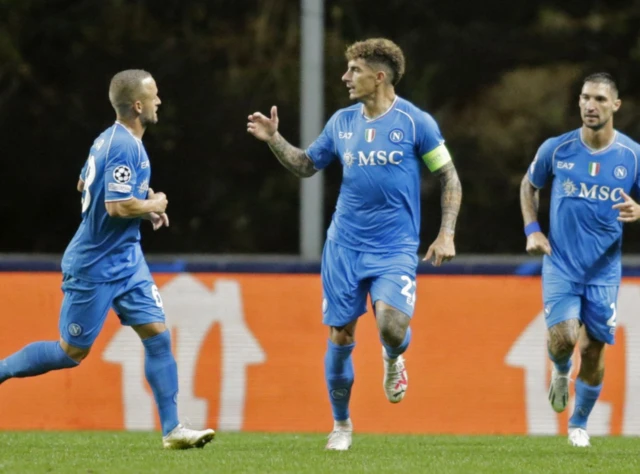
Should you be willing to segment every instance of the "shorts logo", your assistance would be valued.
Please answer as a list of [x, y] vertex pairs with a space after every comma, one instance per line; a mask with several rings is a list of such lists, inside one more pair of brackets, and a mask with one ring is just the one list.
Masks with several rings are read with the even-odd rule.
[[326, 313], [328, 307], [328, 303], [326, 298], [323, 298], [322, 305], [322, 312], [323, 314]]
[[113, 177], [116, 182], [123, 184], [129, 182], [131, 178], [131, 170], [126, 166], [122, 165], [115, 168], [113, 172]]
[[393, 129], [389, 134], [389, 140], [394, 143], [398, 143], [401, 142], [404, 137], [403, 131], [399, 129]]
[[81, 326], [79, 324], [75, 323], [70, 323], [68, 326], [68, 331], [70, 335], [76, 337], [81, 335], [83, 331]]
[[620, 165], [621, 166], [616, 166], [614, 170], [614, 177], [620, 180], [626, 178], [627, 174], [627, 170], [624, 166]]
[[348, 396], [348, 389], [342, 388], [343, 389], [339, 389], [331, 390], [330, 394], [332, 398], [336, 400], [343, 399]]

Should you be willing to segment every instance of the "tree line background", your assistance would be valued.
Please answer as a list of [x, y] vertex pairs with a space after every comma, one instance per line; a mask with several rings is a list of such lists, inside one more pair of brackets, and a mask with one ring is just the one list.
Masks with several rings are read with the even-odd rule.
[[[106, 94], [112, 74], [127, 68], [145, 68], [155, 76], [163, 103], [159, 112], [160, 122], [146, 132], [145, 144], [153, 163], [152, 187], [168, 193], [171, 227], [152, 236], [148, 224], [143, 228], [145, 251], [159, 253], [298, 253], [298, 179], [281, 167], [265, 145], [246, 134], [246, 115], [278, 104], [282, 134], [295, 144], [299, 144], [300, 11], [299, 0], [102, 0], [0, 0], [0, 252], [62, 252], [80, 222], [80, 198], [74, 186], [93, 139], [115, 119]], [[404, 49], [408, 70], [396, 91], [437, 118], [463, 182], [464, 198], [456, 239], [459, 253], [522, 253], [524, 240], [519, 207], [519, 183], [538, 146], [547, 138], [581, 126], [577, 102], [583, 76], [605, 70], [617, 77], [623, 105], [615, 120], [616, 129], [640, 140], [640, 3], [629, 1], [557, 0], [517, 2], [460, 0], [455, 2], [394, 0], [384, 2], [325, 0], [325, 117], [350, 103], [340, 78], [345, 69], [344, 49], [354, 41], [375, 36], [390, 37]], [[439, 224], [439, 182], [425, 173], [423, 192], [422, 251], [436, 235]], [[330, 221], [341, 179], [340, 165], [333, 165], [325, 171], [325, 225]], [[640, 225], [626, 227], [625, 250], [640, 252]], [[541, 221], [547, 222], [546, 203], [543, 198]]]

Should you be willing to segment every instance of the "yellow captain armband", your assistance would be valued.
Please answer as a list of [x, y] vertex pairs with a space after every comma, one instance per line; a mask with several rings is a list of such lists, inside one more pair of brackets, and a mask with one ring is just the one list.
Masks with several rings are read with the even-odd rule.
[[441, 144], [434, 149], [427, 153], [422, 156], [422, 158], [428, 168], [432, 172], [436, 171], [449, 162], [452, 161], [451, 155], [449, 154], [448, 150], [444, 144]]

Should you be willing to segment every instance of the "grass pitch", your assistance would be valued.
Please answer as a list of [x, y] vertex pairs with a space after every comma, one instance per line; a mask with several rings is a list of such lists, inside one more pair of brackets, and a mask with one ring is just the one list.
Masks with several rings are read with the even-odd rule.
[[159, 433], [103, 432], [1, 432], [0, 437], [0, 472], [17, 473], [246, 473], [413, 473], [559, 473], [640, 473], [640, 438], [592, 438], [592, 448], [582, 449], [569, 447], [565, 437], [486, 436], [412, 436], [354, 435], [354, 444], [349, 452], [324, 452], [325, 435], [260, 434], [252, 433], [218, 433], [215, 441], [204, 448], [185, 451], [163, 451]]

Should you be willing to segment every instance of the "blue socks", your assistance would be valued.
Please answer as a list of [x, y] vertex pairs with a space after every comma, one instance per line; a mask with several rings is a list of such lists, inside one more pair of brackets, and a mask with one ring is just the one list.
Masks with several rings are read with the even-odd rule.
[[574, 427], [586, 429], [587, 421], [590, 414], [601, 392], [603, 384], [595, 386], [591, 386], [582, 381], [580, 378], [577, 378], [575, 384], [575, 391], [576, 395], [574, 412], [569, 421], [569, 427]]
[[556, 359], [548, 350], [548, 355], [550, 359], [554, 364], [556, 369], [559, 373], [566, 374], [571, 370], [572, 364], [571, 356], [563, 359]]
[[327, 351], [325, 357], [325, 374], [333, 415], [335, 421], [344, 421], [350, 419], [349, 410], [349, 403], [354, 377], [353, 363], [351, 355], [356, 343], [344, 346], [338, 346], [329, 340]]
[[406, 351], [411, 341], [412, 332], [410, 327], [408, 327], [405, 334], [405, 337], [401, 345], [397, 347], [392, 347], [385, 343], [385, 341], [381, 339], [382, 344], [384, 347], [389, 358], [391, 359], [395, 359], [397, 358]]
[[76, 367], [79, 363], [69, 357], [61, 347], [59, 341], [39, 341], [28, 345], [5, 359], [0, 361], [0, 384], [11, 377], [27, 377], [40, 375], [53, 370]]
[[163, 436], [167, 435], [171, 431], [179, 424], [177, 409], [178, 377], [176, 363], [171, 350], [171, 339], [169, 330], [155, 336], [142, 340], [145, 350], [145, 375], [152, 389], [159, 413]]

